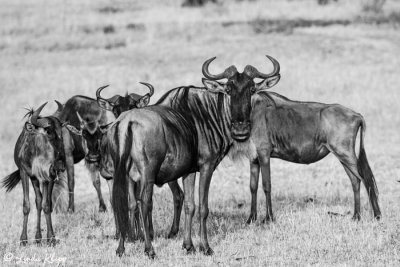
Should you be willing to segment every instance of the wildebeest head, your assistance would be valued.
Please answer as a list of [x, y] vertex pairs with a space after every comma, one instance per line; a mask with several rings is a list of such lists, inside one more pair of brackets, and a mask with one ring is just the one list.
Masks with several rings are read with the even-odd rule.
[[[208, 59], [203, 65], [202, 70], [203, 74], [207, 79], [203, 79], [203, 83], [208, 90], [212, 92], [223, 93], [230, 95], [231, 125], [231, 130], [232, 138], [240, 142], [245, 141], [249, 138], [251, 129], [250, 115], [252, 110], [251, 101], [252, 95], [262, 90], [268, 89], [277, 84], [280, 78], [280, 65], [275, 59], [267, 55], [267, 58], [273, 62], [274, 70], [268, 74], [261, 73], [254, 67], [250, 65], [247, 65], [242, 73], [238, 72], [235, 66], [230, 66], [222, 73], [215, 75], [211, 74], [208, 70], [209, 65], [215, 58]], [[253, 81], [257, 78], [263, 79], [260, 83], [256, 83]], [[216, 81], [227, 78], [227, 83], [218, 82]]]
[[[68, 129], [75, 134], [82, 136], [83, 146], [85, 150], [85, 159], [87, 164], [94, 164], [97, 166], [101, 159], [101, 152], [100, 147], [104, 134], [110, 124], [100, 125], [100, 120], [101, 114], [97, 117], [92, 116], [89, 114], [82, 115], [77, 112], [77, 116], [80, 122], [80, 130], [71, 125], [67, 125]], [[124, 97], [117, 95], [109, 99], [102, 98], [100, 94], [103, 89], [107, 87], [107, 86], [100, 87], [96, 92], [97, 102], [101, 108], [108, 110], [113, 112], [115, 117], [117, 117], [123, 112], [135, 108], [140, 108], [146, 106], [154, 92], [153, 86], [147, 83], [142, 83], [150, 89], [150, 93], [142, 96], [132, 93]]]
[[[62, 131], [63, 123], [55, 116], [40, 117], [40, 113], [47, 103], [47, 101], [36, 110], [31, 112], [31, 117], [25, 124], [25, 130], [28, 134], [27, 138], [24, 143], [25, 148], [22, 150], [25, 155], [19, 155], [24, 158], [32, 168], [32, 174], [36, 176], [39, 179], [54, 179], [58, 173], [65, 170], [64, 163], [65, 157], [63, 144]], [[58, 109], [55, 115], [61, 111], [62, 105], [56, 101]]]
[[91, 164], [98, 163], [100, 159], [100, 141], [103, 135], [104, 129], [106, 126], [100, 124], [101, 114], [90, 114], [90, 113], [82, 115], [77, 111], [76, 114], [79, 120], [80, 124], [79, 129], [76, 128], [72, 125], [67, 125], [67, 128], [73, 133], [78, 135], [82, 137], [82, 146], [85, 152], [85, 160], [87, 164]]
[[116, 95], [108, 99], [102, 98], [101, 96], [101, 92], [104, 88], [108, 87], [108, 85], [101, 87], [97, 89], [96, 94], [97, 101], [100, 107], [107, 110], [112, 111], [115, 117], [119, 117], [119, 115], [123, 112], [130, 110], [134, 108], [140, 108], [148, 105], [150, 98], [154, 93], [154, 87], [150, 84], [142, 82], [141, 83], [149, 88], [150, 92], [142, 96], [134, 93], [128, 94], [124, 96]]

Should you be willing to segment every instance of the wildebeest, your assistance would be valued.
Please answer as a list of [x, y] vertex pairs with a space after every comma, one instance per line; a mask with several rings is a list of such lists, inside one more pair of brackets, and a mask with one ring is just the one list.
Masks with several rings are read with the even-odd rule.
[[[256, 205], [258, 184], [260, 169], [262, 174], [262, 183], [266, 198], [266, 216], [265, 221], [273, 220], [271, 197], [270, 162], [270, 158], [279, 158], [291, 162], [303, 164], [310, 164], [320, 160], [330, 153], [334, 154], [343, 166], [350, 179], [354, 194], [354, 212], [353, 219], [360, 220], [360, 180], [364, 183], [372, 206], [375, 218], [379, 219], [381, 214], [378, 202], [378, 189], [372, 172], [368, 163], [364, 147], [365, 121], [361, 115], [347, 108], [337, 104], [326, 104], [311, 102], [292, 101], [276, 93], [266, 93], [274, 101], [274, 105], [267, 107], [261, 103], [256, 103], [253, 109], [251, 120], [253, 127], [250, 139], [248, 151], [254, 151], [248, 153], [251, 161], [250, 166], [251, 178], [250, 182], [251, 198], [251, 211], [247, 224], [257, 219]], [[358, 159], [355, 150], [356, 136], [360, 131], [360, 147]]]
[[[107, 151], [107, 146], [102, 148], [101, 144], [105, 142], [107, 128], [109, 124], [105, 124], [105, 122], [98, 120], [90, 128], [86, 118], [86, 121], [77, 110], [77, 116], [80, 122], [80, 126], [78, 128], [72, 125], [67, 126], [70, 131], [77, 135], [82, 137], [83, 146], [86, 150], [86, 154], [90, 159], [93, 169], [100, 171], [100, 173], [108, 182], [110, 190], [110, 196], [112, 196], [111, 187], [112, 189], [112, 179], [114, 168]], [[100, 107], [106, 110], [111, 111], [117, 119], [121, 113], [131, 109], [144, 107], [148, 105], [150, 98], [154, 93], [154, 87], [150, 84], [142, 82], [142, 84], [149, 88], [149, 93], [142, 96], [132, 93], [124, 97], [117, 95], [108, 99], [101, 97], [101, 91], [108, 86], [101, 87], [97, 89], [96, 94], [97, 102]], [[169, 185], [173, 194], [174, 200], [174, 218], [171, 230], [168, 236], [170, 238], [175, 237], [179, 229], [179, 220], [183, 202], [183, 193], [176, 181], [172, 181]], [[131, 225], [135, 230], [129, 232], [128, 236], [130, 240], [134, 240], [138, 238], [139, 230], [135, 220], [138, 216], [135, 202], [130, 201], [131, 219]], [[151, 223], [150, 227], [152, 236], [154, 231]], [[116, 226], [116, 236], [119, 236], [117, 224]], [[133, 186], [130, 191], [133, 194]], [[87, 112], [82, 113], [87, 115]]]
[[[200, 213], [200, 250], [207, 255], [211, 255], [213, 251], [209, 245], [207, 237], [206, 221], [208, 214], [208, 194], [211, 178], [215, 169], [229, 150], [233, 142], [244, 142], [249, 138], [251, 130], [250, 118], [252, 106], [251, 102], [258, 98], [267, 98], [266, 95], [255, 94], [261, 90], [270, 88], [279, 81], [279, 63], [271, 57], [267, 57], [273, 62], [274, 70], [269, 74], [262, 74], [255, 68], [247, 65], [243, 73], [239, 73], [234, 65], [228, 68], [222, 73], [217, 75], [211, 75], [208, 71], [208, 66], [214, 58], [207, 60], [203, 65], [203, 73], [207, 79], [202, 80], [207, 89], [194, 87], [181, 87], [173, 89], [165, 94], [155, 105], [139, 109], [135, 109], [121, 115], [113, 124], [107, 133], [107, 140], [112, 140], [110, 149], [115, 167], [113, 193], [113, 206], [121, 232], [119, 245], [116, 252], [120, 257], [124, 252], [125, 235], [129, 229], [128, 189], [131, 180], [140, 186], [136, 197], [145, 237], [145, 252], [149, 257], [154, 257], [155, 253], [151, 243], [149, 232], [149, 215], [152, 205], [153, 184], [160, 186], [169, 182], [174, 181], [182, 176], [185, 190], [185, 235], [183, 246], [188, 252], [195, 252], [191, 237], [192, 219], [194, 212], [194, 192], [195, 172], [200, 171], [199, 199]], [[227, 84], [221, 84], [215, 81], [224, 78], [228, 79]], [[262, 82], [255, 84], [254, 78], [263, 78]]]
[[[103, 212], [107, 210], [103, 199], [101, 191], [99, 173], [100, 149], [100, 145], [99, 141], [102, 137], [104, 128], [124, 111], [147, 104], [153, 92], [152, 89], [149, 94], [142, 96], [132, 93], [125, 96], [116, 95], [108, 99], [101, 97], [101, 91], [109, 85], [97, 88], [96, 95], [97, 99], [90, 98], [85, 96], [75, 96], [71, 98], [65, 103], [62, 111], [59, 115], [60, 120], [69, 122], [67, 128], [71, 131], [65, 133], [64, 140], [64, 144], [69, 192], [69, 198], [68, 211], [74, 212], [74, 164], [79, 162], [85, 158], [85, 164], [89, 171], [94, 186], [97, 192], [99, 200], [99, 211]], [[112, 181], [106, 177], [107, 181], [111, 194]]]
[[[56, 117], [63, 107], [57, 102], [59, 107], [56, 113], [52, 116], [40, 117], [40, 114], [46, 103], [42, 105], [36, 110], [29, 113], [30, 117], [26, 123], [17, 141], [14, 152], [14, 161], [19, 169], [3, 179], [3, 185], [7, 191], [11, 191], [22, 180], [23, 194], [23, 212], [24, 216], [22, 233], [20, 239], [22, 245], [26, 245], [28, 240], [27, 235], [27, 223], [30, 210], [29, 191], [29, 180], [31, 180], [35, 193], [35, 199], [37, 211], [37, 225], [35, 239], [37, 243], [41, 243], [41, 212], [43, 207], [47, 225], [47, 240], [49, 244], [54, 245], [56, 241], [52, 225], [51, 215], [52, 209], [52, 199], [51, 199], [54, 183], [58, 173], [64, 171], [64, 152], [62, 139], [63, 123]], [[43, 197], [40, 188], [42, 185]]]

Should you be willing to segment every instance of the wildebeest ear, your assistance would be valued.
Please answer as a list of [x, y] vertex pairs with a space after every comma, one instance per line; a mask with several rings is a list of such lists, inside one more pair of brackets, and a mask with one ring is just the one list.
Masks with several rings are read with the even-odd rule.
[[268, 89], [272, 87], [278, 83], [280, 79], [280, 74], [270, 77], [264, 80], [257, 84], [256, 85], [256, 91], [264, 90]]
[[97, 100], [98, 105], [102, 108], [106, 110], [112, 111], [113, 107], [109, 102], [103, 99], [99, 98]]
[[73, 126], [69, 124], [68, 124], [66, 125], [65, 125], [68, 130], [73, 133], [77, 135], [82, 135], [82, 131], [80, 130], [79, 130]]
[[28, 122], [26, 122], [24, 128], [25, 126], [25, 128], [28, 132], [32, 132], [35, 128], [35, 126]]
[[220, 83], [216, 81], [211, 80], [203, 78], [202, 81], [202, 82], [208, 91], [215, 93], [226, 93], [226, 85], [222, 83]]
[[137, 108], [141, 108], [147, 106], [150, 100], [150, 98], [149, 94], [147, 94], [145, 95], [138, 100], [136, 104]]

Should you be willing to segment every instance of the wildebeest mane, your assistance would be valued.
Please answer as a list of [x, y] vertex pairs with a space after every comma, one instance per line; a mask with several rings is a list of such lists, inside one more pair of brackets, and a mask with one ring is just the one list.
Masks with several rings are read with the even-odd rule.
[[156, 105], [167, 106], [171, 107], [174, 111], [182, 116], [183, 120], [187, 125], [190, 132], [185, 133], [184, 136], [188, 138], [193, 138], [194, 135], [206, 140], [208, 146], [221, 151], [221, 160], [227, 151], [228, 147], [231, 143], [231, 138], [228, 125], [230, 125], [230, 112], [228, 103], [226, 103], [228, 100], [223, 93], [212, 93], [204, 88], [192, 86], [173, 88], [162, 96]]

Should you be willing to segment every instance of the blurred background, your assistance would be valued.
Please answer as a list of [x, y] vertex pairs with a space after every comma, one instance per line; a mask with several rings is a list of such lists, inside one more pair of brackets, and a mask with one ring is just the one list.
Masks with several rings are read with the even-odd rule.
[[[103, 93], [105, 97], [127, 92], [144, 93], [148, 90], [137, 82], [143, 81], [153, 84], [157, 90], [150, 103], [154, 103], [166, 90], [183, 85], [201, 85], [201, 65], [207, 58], [218, 56], [209, 69], [213, 72], [218, 72], [233, 64], [240, 70], [249, 63], [265, 73], [273, 69], [265, 54], [271, 55], [280, 62], [282, 79], [272, 90], [291, 99], [342, 104], [362, 114], [367, 124], [365, 144], [368, 158], [379, 187], [384, 218], [390, 218], [398, 225], [400, 157], [400, 0], [163, 0], [34, 0], [0, 0], [0, 104], [1, 108], [0, 155], [0, 178], [15, 170], [13, 159], [13, 149], [23, 124], [24, 107], [37, 107], [44, 102], [56, 99], [63, 103], [74, 94], [95, 97], [95, 90], [102, 85], [111, 84]], [[353, 208], [353, 194], [349, 180], [337, 159], [331, 155], [322, 161], [310, 166], [298, 165], [277, 160], [272, 161], [273, 206], [278, 218], [293, 212], [308, 214], [303, 199], [312, 199], [322, 217], [328, 209], [345, 214]], [[226, 159], [213, 177], [210, 194], [211, 211], [239, 214], [231, 220], [244, 221], [248, 214], [250, 203], [248, 163], [235, 164]], [[0, 195], [0, 228], [12, 227], [12, 231], [0, 234], [7, 240], [16, 240], [22, 227], [22, 191], [20, 187], [6, 196], [3, 190]], [[76, 174], [76, 204], [78, 213], [97, 209], [97, 196], [83, 164], [78, 164]], [[168, 189], [155, 189], [155, 228], [166, 232], [172, 215], [172, 200]], [[367, 196], [363, 188], [362, 199], [365, 217], [371, 217]], [[263, 192], [259, 190], [259, 214], [264, 215], [265, 204]], [[53, 101], [43, 113], [51, 114], [57, 108]], [[103, 181], [103, 195], [108, 199], [108, 191]], [[220, 229], [220, 224], [214, 222], [215, 236]], [[34, 216], [31, 212], [30, 222], [33, 230]], [[392, 226], [394, 239], [400, 236]], [[31, 197], [31, 211], [35, 208]], [[106, 222], [113, 222], [109, 214]]]

